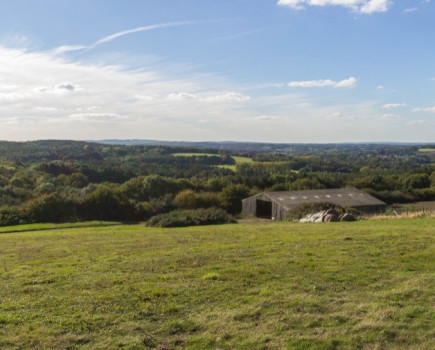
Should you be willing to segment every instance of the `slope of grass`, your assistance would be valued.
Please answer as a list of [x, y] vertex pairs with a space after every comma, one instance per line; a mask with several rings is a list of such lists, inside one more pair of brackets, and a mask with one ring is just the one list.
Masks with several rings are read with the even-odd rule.
[[419, 219], [313, 225], [274, 223], [261, 225], [247, 224], [171, 229], [146, 228], [140, 225], [86, 228], [0, 235], [0, 348], [11, 349], [173, 349], [177, 348], [198, 349], [431, 349], [435, 338], [434, 219]]
[[57, 229], [73, 228], [86, 227], [98, 227], [105, 226], [122, 225], [118, 222], [91, 221], [86, 222], [64, 223], [48, 223], [28, 224], [16, 225], [14, 226], [0, 227], [0, 234], [5, 233], [32, 231], [50, 230]]

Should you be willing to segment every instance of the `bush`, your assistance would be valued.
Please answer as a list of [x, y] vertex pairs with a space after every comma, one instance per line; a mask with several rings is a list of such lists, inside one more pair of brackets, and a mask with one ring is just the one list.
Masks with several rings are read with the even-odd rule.
[[96, 220], [137, 220], [138, 218], [137, 208], [133, 202], [119, 192], [106, 185], [99, 185], [96, 189], [85, 197], [83, 205], [86, 219]]
[[229, 213], [233, 214], [237, 214], [241, 212], [242, 206], [242, 199], [247, 198], [250, 194], [249, 188], [245, 185], [241, 184], [233, 184], [224, 188], [221, 194], [222, 205]]
[[22, 211], [17, 207], [2, 206], [1, 208], [0, 206], [0, 226], [6, 226], [22, 224], [27, 223], [27, 219]]
[[26, 222], [36, 223], [37, 222], [61, 222], [74, 221], [78, 220], [77, 211], [78, 203], [72, 198], [54, 193], [55, 194], [44, 194], [38, 197], [32, 199], [22, 204], [19, 210], [22, 214]]
[[181, 227], [185, 226], [208, 225], [218, 224], [235, 223], [235, 219], [225, 211], [219, 208], [207, 208], [209, 209], [186, 210], [176, 210], [169, 213], [157, 215], [148, 220], [146, 225], [150, 227]]
[[189, 189], [187, 189], [177, 194], [174, 200], [174, 206], [184, 209], [192, 209], [205, 208], [216, 207], [220, 206], [221, 202], [218, 194], [210, 192], [203, 192], [197, 193]]

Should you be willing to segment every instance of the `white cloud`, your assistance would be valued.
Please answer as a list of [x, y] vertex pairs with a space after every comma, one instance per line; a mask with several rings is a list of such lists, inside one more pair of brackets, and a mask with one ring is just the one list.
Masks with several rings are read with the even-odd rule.
[[233, 92], [225, 92], [220, 94], [209, 96], [203, 98], [203, 101], [212, 102], [245, 102], [251, 100], [250, 96], [242, 94], [243, 93]]
[[78, 114], [73, 114], [69, 115], [70, 118], [77, 121], [98, 121], [103, 122], [112, 120], [116, 120], [123, 119], [123, 117], [119, 115], [111, 113], [76, 113]]
[[279, 116], [265, 115], [262, 115], [252, 118], [257, 121], [270, 121], [280, 119], [280, 117]]
[[330, 120], [354, 120], [356, 116], [352, 115], [348, 115], [340, 112], [334, 112], [324, 116], [325, 119]]
[[354, 87], [357, 83], [357, 79], [353, 77], [350, 77], [350, 78], [343, 80], [334, 85], [334, 87], [341, 88], [347, 88]]
[[415, 112], [420, 112], [435, 113], [435, 106], [431, 107], [421, 108], [422, 107], [415, 108], [412, 110]]
[[403, 11], [405, 13], [412, 13], [418, 11], [418, 8], [416, 7], [412, 7], [414, 8], [408, 8]]
[[405, 103], [387, 103], [389, 104], [385, 104], [380, 107], [382, 108], [387, 109], [396, 108], [405, 107], [408, 105]]
[[185, 92], [181, 92], [179, 93], [172, 93], [167, 96], [167, 99], [170, 100], [176, 101], [189, 100], [196, 100], [197, 98], [198, 97], [194, 94], [189, 93]]
[[167, 99], [173, 101], [194, 100], [200, 102], [245, 102], [250, 100], [250, 96], [237, 92], [224, 92], [212, 94], [195, 94], [187, 92], [180, 92], [178, 93], [172, 93], [167, 96]]
[[70, 138], [79, 139], [118, 138], [148, 138], [205, 139], [204, 127], [200, 127], [199, 119], [209, 119], [217, 122], [235, 118], [244, 113], [241, 109], [248, 108], [251, 98], [241, 91], [237, 91], [232, 83], [221, 77], [211, 74], [192, 73], [192, 68], [178, 65], [174, 66], [158, 62], [148, 64], [146, 69], [129, 69], [125, 66], [101, 63], [95, 64], [66, 59], [56, 55], [52, 52], [32, 52], [25, 50], [11, 49], [0, 46], [0, 125], [5, 125], [0, 130], [0, 139]]
[[388, 120], [396, 120], [401, 119], [401, 116], [396, 114], [384, 114], [380, 116], [381, 119]]
[[389, 0], [278, 0], [278, 5], [285, 6], [289, 7], [296, 10], [301, 10], [308, 6], [340, 6], [348, 8], [355, 12], [366, 14], [381, 12], [386, 12], [390, 7], [392, 2]]
[[[300, 90], [290, 92], [286, 89], [273, 89], [255, 90], [249, 97], [249, 86], [238, 85], [222, 76], [198, 73], [194, 68], [183, 65], [169, 65], [160, 61], [146, 64], [146, 68], [140, 69], [134, 64], [135, 69], [116, 64], [121, 57], [111, 58], [110, 64], [100, 62], [96, 64], [63, 58], [52, 53], [10, 49], [0, 46], [0, 139], [13, 140], [44, 139], [82, 139], [127, 138], [181, 140], [228, 140], [296, 142], [409, 141], [433, 139], [433, 130], [428, 127], [416, 128], [413, 135], [404, 124], [406, 120], [399, 123], [379, 122], [379, 101], [359, 101], [354, 98], [348, 101], [330, 96], [326, 106], [322, 99]], [[345, 87], [354, 84], [351, 78], [340, 81], [329, 80], [321, 85]], [[332, 123], [328, 118], [339, 120]]]
[[357, 82], [357, 79], [353, 77], [349, 77], [348, 79], [345, 79], [341, 81], [336, 81], [329, 79], [314, 80], [302, 81], [293, 81], [287, 84], [289, 85], [287, 86], [294, 87], [310, 88], [315, 87], [325, 87], [346, 88], [350, 88], [355, 86]]
[[83, 50], [88, 48], [88, 46], [78, 45], [63, 45], [65, 46], [61, 46], [54, 49], [53, 52], [55, 55], [60, 54], [66, 53], [67, 52], [74, 51]]
[[135, 99], [145, 101], [152, 101], [156, 99], [158, 97], [154, 95], [143, 95], [137, 94], [132, 97]]
[[377, 87], [378, 90], [383, 90], [384, 88], [384, 86], [382, 85], [380, 85], [378, 86]]
[[410, 126], [413, 126], [425, 124], [428, 121], [424, 120], [413, 120], [408, 122], [404, 125]]

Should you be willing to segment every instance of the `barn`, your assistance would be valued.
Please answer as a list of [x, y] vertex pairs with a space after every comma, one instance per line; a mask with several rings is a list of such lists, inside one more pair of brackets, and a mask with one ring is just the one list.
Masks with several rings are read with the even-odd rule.
[[274, 220], [282, 220], [290, 212], [303, 204], [322, 203], [328, 203], [346, 208], [348, 207], [355, 208], [361, 211], [368, 212], [374, 212], [386, 209], [386, 204], [370, 195], [355, 188], [345, 188], [343, 189], [332, 189], [312, 190], [292, 191], [264, 192], [247, 198], [242, 201], [242, 213], [248, 217], [253, 217], [268, 218]]

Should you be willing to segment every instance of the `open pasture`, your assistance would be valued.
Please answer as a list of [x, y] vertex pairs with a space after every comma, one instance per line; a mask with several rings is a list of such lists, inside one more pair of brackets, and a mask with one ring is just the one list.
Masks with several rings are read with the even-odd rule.
[[434, 218], [312, 225], [308, 224], [270, 223], [163, 229], [146, 228], [141, 225], [69, 228], [35, 232], [0, 234], [0, 348], [9, 349], [177, 349], [432, 349], [435, 336], [435, 279]]

